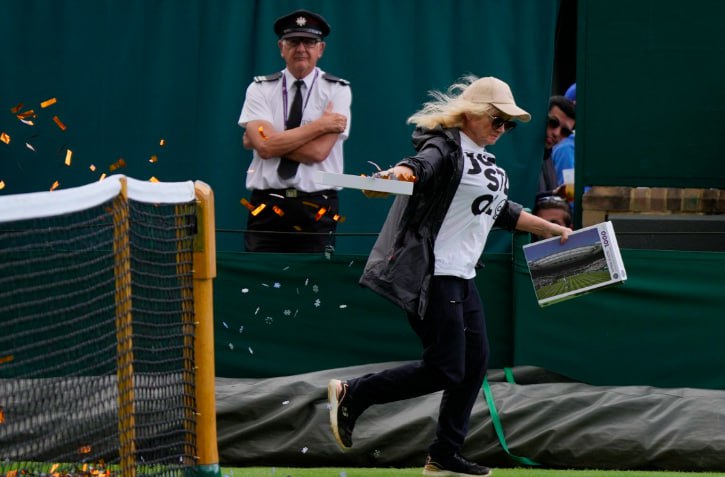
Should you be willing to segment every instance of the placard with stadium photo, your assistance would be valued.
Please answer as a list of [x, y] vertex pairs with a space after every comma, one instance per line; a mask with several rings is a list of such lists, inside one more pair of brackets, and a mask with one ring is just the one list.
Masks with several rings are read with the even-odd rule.
[[601, 288], [623, 283], [627, 277], [612, 223], [608, 221], [574, 231], [564, 244], [560, 243], [560, 237], [555, 237], [524, 245], [523, 250], [539, 306], [545, 306], [582, 295]]

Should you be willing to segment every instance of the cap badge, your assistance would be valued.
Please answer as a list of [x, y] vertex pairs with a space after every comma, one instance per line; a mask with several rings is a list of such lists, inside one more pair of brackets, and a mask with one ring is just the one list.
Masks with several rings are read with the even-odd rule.
[[307, 21], [305, 17], [301, 16], [296, 19], [296, 24], [301, 27], [303, 27], [306, 25]]

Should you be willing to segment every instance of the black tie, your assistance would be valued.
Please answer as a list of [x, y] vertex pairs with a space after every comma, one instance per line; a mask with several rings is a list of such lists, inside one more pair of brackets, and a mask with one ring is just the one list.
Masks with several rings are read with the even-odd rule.
[[[295, 81], [296, 91], [291, 107], [286, 125], [286, 129], [292, 129], [298, 127], [300, 124], [302, 116], [302, 86], [305, 82], [301, 80]], [[283, 179], [290, 179], [296, 175], [299, 164], [300, 163], [282, 156], [277, 171], [279, 176]]]

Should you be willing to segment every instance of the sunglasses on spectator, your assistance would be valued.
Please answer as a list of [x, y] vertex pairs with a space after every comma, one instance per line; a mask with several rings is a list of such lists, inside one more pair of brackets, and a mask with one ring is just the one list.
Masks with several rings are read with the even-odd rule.
[[315, 38], [291, 37], [293, 38], [287, 38], [283, 40], [287, 47], [292, 48], [297, 48], [301, 44], [308, 49], [312, 48], [318, 44], [321, 41]]
[[491, 119], [491, 124], [494, 129], [498, 129], [503, 126], [505, 131], [509, 131], [516, 127], [516, 122], [502, 118], [498, 116], [494, 116], [489, 113], [487, 113]]
[[560, 127], [560, 133], [562, 137], [566, 137], [570, 136], [573, 132], [572, 130], [561, 125], [559, 119], [553, 116], [548, 116], [548, 127], [555, 128]]

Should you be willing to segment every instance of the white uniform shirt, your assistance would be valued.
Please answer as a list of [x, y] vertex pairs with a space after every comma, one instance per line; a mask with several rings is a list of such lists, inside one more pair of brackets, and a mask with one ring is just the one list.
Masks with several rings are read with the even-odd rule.
[[[323, 78], [324, 71], [316, 68], [304, 79], [302, 125], [320, 117], [329, 103], [333, 103], [333, 111], [345, 115], [348, 119], [345, 131], [340, 134], [327, 159], [319, 163], [309, 164], [301, 164], [295, 177], [285, 180], [278, 176], [277, 169], [280, 158], [261, 159], [255, 149], [253, 153], [253, 158], [247, 172], [246, 185], [248, 190], [295, 188], [308, 193], [330, 188], [313, 182], [313, 171], [318, 170], [339, 173], [343, 173], [343, 142], [348, 138], [351, 122], [350, 112], [351, 96], [351, 88], [336, 81], [329, 81]], [[286, 68], [283, 73], [284, 77], [270, 81], [253, 82], [248, 86], [243, 107], [238, 123], [241, 127], [245, 127], [250, 120], [264, 120], [270, 122], [277, 131], [285, 130], [285, 119], [283, 85], [287, 86], [287, 108], [290, 109], [296, 90], [294, 84], [296, 79]], [[258, 134], [258, 131], [248, 131], [247, 134]]]
[[482, 253], [489, 233], [502, 208], [507, 201], [508, 181], [506, 172], [494, 164], [495, 157], [461, 132], [461, 144], [464, 160], [464, 168], [461, 181], [445, 216], [434, 246], [435, 264], [434, 275], [448, 275], [468, 279], [475, 277], [475, 266]]

